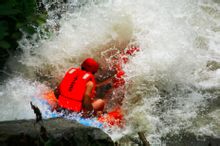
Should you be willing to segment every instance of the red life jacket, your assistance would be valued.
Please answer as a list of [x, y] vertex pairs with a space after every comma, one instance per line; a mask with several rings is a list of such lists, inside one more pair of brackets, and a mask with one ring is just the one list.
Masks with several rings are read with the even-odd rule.
[[86, 88], [86, 85], [88, 81], [92, 81], [94, 85], [92, 92], [90, 96], [92, 98], [94, 98], [95, 94], [95, 89], [96, 85], [95, 80], [93, 74], [90, 73], [82, 70], [78, 68], [71, 68], [65, 75], [59, 86], [60, 94], [59, 98], [58, 99], [58, 104], [63, 108], [65, 108], [72, 111], [79, 112], [83, 109], [82, 104], [82, 102]]

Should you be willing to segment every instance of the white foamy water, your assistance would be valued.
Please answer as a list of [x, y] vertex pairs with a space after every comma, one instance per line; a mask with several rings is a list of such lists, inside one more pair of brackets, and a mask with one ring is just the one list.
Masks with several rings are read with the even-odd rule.
[[[78, 66], [82, 60], [88, 57], [93, 57], [101, 62], [103, 61], [102, 52], [111, 48], [118, 48], [122, 49], [127, 46], [137, 44], [140, 48], [140, 52], [130, 58], [130, 62], [123, 66], [126, 73], [126, 95], [124, 99], [123, 106], [125, 114], [126, 124], [125, 128], [120, 131], [114, 130], [110, 134], [115, 140], [126, 134], [134, 134], [139, 131], [145, 131], [151, 141], [156, 137], [166, 136], [168, 133], [177, 134], [182, 131], [194, 132], [197, 135], [208, 135], [216, 137], [220, 137], [219, 112], [219, 100], [220, 78], [219, 74], [220, 64], [220, 2], [217, 0], [181, 0], [177, 1], [171, 0], [140, 0], [136, 1], [128, 0], [124, 1], [120, 0], [110, 1], [88, 1], [70, 1], [65, 7], [66, 12], [62, 14], [62, 18], [59, 21], [59, 31], [47, 39], [43, 39], [39, 42], [31, 45], [29, 40], [24, 39], [20, 41], [20, 45], [24, 52], [20, 60], [23, 64], [22, 69], [16, 69], [24, 76], [11, 80], [1, 87], [1, 105], [1, 114], [4, 118], [2, 120], [19, 118], [28, 118], [33, 117], [32, 111], [28, 110], [25, 106], [32, 96], [35, 96], [37, 87], [33, 87], [33, 81], [37, 80], [43, 84], [43, 80], [50, 83], [61, 78], [65, 70], [71, 66]], [[25, 111], [25, 114], [18, 114], [10, 109], [12, 105], [18, 113]], [[53, 19], [49, 19], [48, 24], [55, 27]], [[13, 92], [8, 92], [11, 88]], [[7, 105], [3, 103], [7, 100]]]
[[22, 119], [28, 119], [35, 118], [35, 116], [31, 108], [30, 103], [30, 102], [40, 98], [43, 92], [48, 90], [48, 87], [38, 82], [34, 82], [27, 80], [23, 79], [20, 77], [14, 77], [6, 82], [4, 85], [1, 85], [1, 92], [0, 97], [1, 95], [0, 109], [1, 117], [1, 121], [9, 120]]

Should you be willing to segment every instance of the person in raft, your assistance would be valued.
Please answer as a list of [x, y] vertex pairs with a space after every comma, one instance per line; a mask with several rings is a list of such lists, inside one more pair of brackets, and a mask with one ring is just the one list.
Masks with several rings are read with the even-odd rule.
[[88, 117], [97, 113], [103, 111], [105, 103], [104, 100], [100, 99], [93, 99], [95, 98], [96, 88], [96, 84], [94, 75], [97, 71], [99, 67], [99, 65], [95, 60], [91, 58], [86, 58], [81, 65], [81, 68], [70, 68], [65, 75], [55, 92], [55, 94], [58, 99], [58, 105], [59, 105], [61, 109], [66, 109], [71, 112], [82, 112], [84, 117]]

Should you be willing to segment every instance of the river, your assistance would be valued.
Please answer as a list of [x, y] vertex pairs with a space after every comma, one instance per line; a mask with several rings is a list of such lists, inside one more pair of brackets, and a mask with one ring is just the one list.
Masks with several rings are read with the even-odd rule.
[[[27, 119], [34, 118], [34, 115], [30, 108], [29, 102], [35, 97], [39, 96], [44, 91], [54, 87], [59, 81], [70, 66], [79, 66], [82, 61], [89, 56], [94, 58], [101, 62], [107, 59], [104, 53], [109, 50], [113, 49], [120, 50], [130, 46], [138, 46], [141, 50], [134, 55], [129, 56], [129, 62], [121, 66], [125, 72], [126, 89], [122, 107], [125, 114], [126, 125], [124, 129], [112, 129], [109, 133], [113, 139], [119, 139], [125, 135], [133, 135], [140, 131], [144, 131], [151, 142], [160, 141], [161, 137], [176, 135], [184, 133], [192, 133], [197, 136], [210, 136], [216, 138], [220, 138], [220, 0], [214, 0], [139, 0], [135, 1], [129, 0], [103, 0], [84, 1], [70, 0], [66, 4], [58, 5], [57, 9], [48, 11], [49, 17], [45, 27], [49, 28], [46, 36], [40, 27], [39, 32], [30, 39], [24, 38], [19, 41], [19, 45], [23, 52], [22, 54], [8, 60], [7, 66], [12, 72], [9, 78], [0, 84], [0, 111], [1, 121], [19, 119]], [[46, 8], [52, 6], [45, 3]], [[105, 63], [101, 63], [101, 66], [105, 67]], [[42, 106], [41, 109], [47, 109]]]

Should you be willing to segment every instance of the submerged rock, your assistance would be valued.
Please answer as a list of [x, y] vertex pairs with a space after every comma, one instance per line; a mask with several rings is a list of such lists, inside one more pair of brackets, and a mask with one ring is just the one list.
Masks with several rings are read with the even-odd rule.
[[114, 144], [110, 137], [100, 129], [92, 127], [83, 126], [75, 121], [71, 121], [66, 119], [58, 118], [53, 119], [49, 119], [40, 124], [35, 124], [35, 120], [28, 120], [8, 121], [0, 122], [0, 145], [9, 146], [21, 145], [22, 146], [32, 146], [47, 145], [56, 146], [60, 145], [71, 146], [113, 146]]

